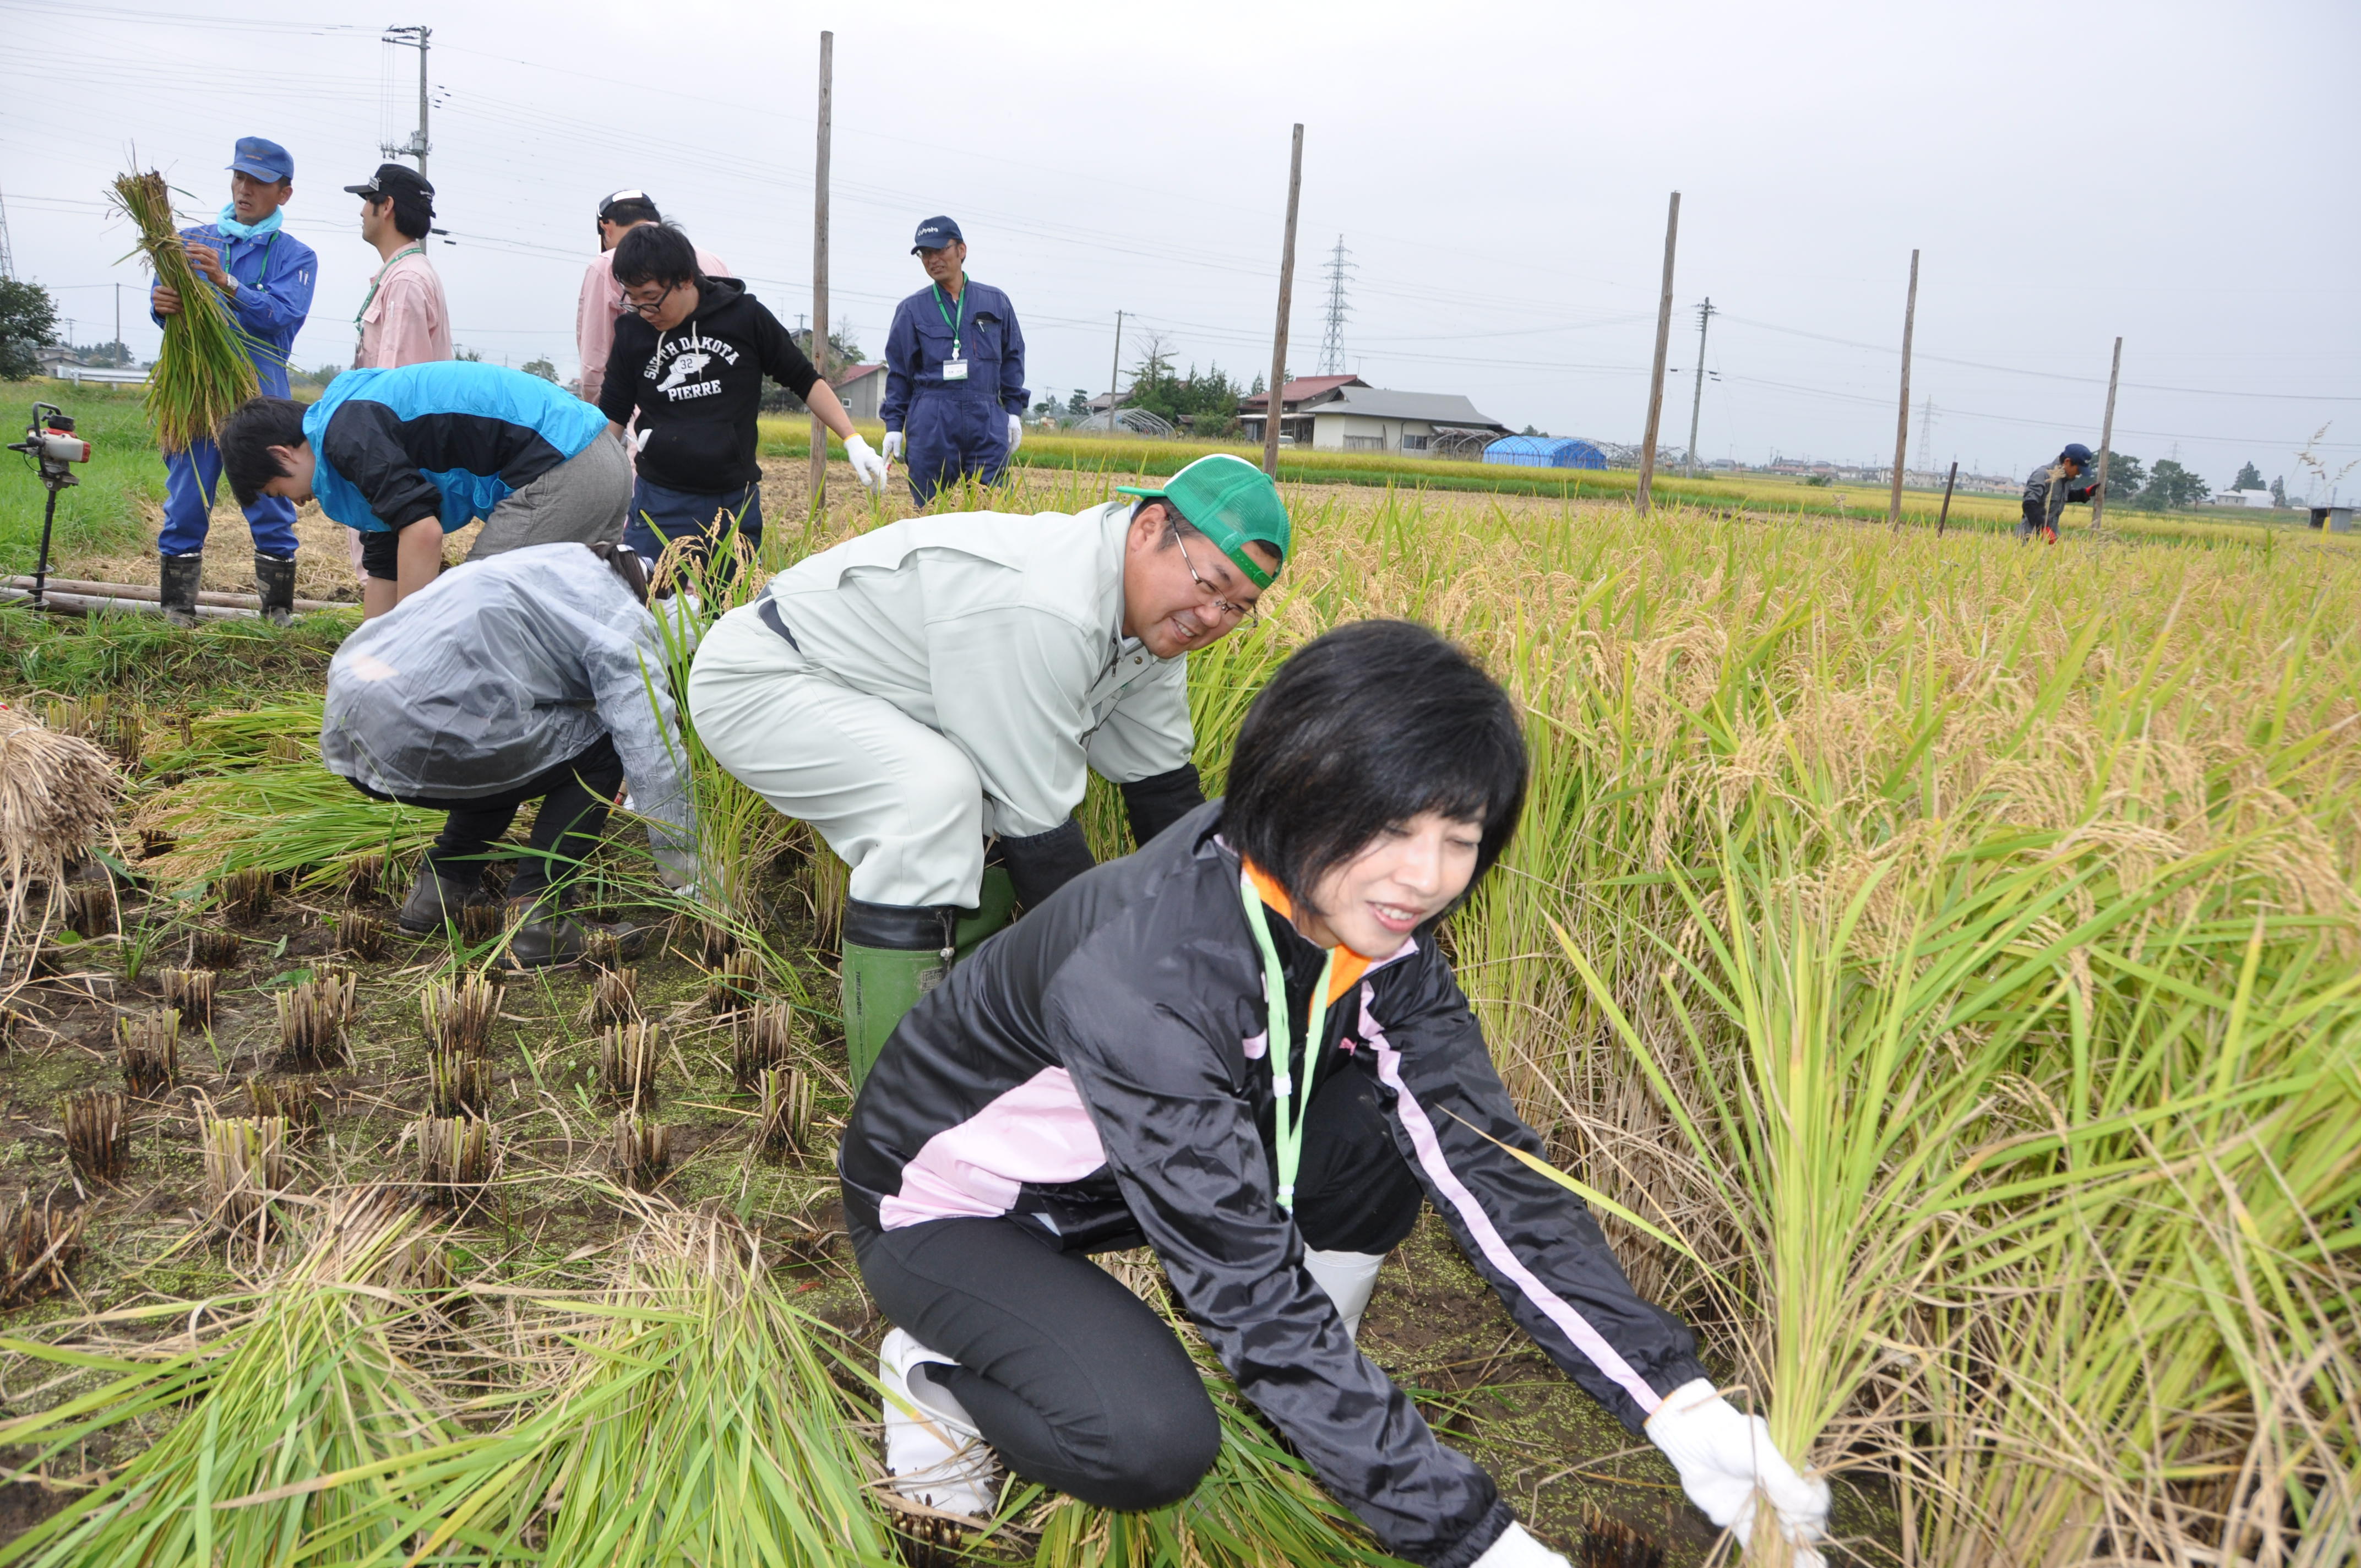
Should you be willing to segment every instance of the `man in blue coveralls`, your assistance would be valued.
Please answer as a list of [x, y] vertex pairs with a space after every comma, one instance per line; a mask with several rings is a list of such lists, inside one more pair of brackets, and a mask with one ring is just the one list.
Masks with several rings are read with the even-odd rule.
[[889, 461], [906, 455], [911, 488], [917, 502], [928, 505], [939, 488], [971, 474], [991, 484], [1020, 442], [1026, 404], [1023, 339], [1011, 301], [1000, 289], [969, 280], [962, 268], [969, 250], [954, 220], [939, 214], [919, 225], [913, 247], [930, 280], [929, 287], [905, 299], [897, 307], [886, 344], [887, 389], [881, 411], [886, 430], [883, 453]]
[[[291, 194], [292, 159], [281, 146], [261, 137], [243, 137], [236, 143], [230, 201], [214, 223], [181, 231], [193, 269], [224, 297], [235, 324], [248, 336], [263, 394], [284, 397], [289, 391], [288, 357], [291, 343], [308, 315], [317, 273], [314, 252], [281, 229], [280, 207]], [[165, 454], [169, 482], [159, 540], [159, 592], [165, 616], [178, 626], [197, 624], [196, 606], [212, 504], [223, 462], [213, 439], [199, 436], [182, 452]], [[243, 509], [254, 539], [256, 580], [263, 618], [283, 625], [291, 616], [295, 584], [295, 504], [265, 495]], [[159, 284], [151, 291], [151, 313], [159, 326], [182, 308], [177, 291]]]

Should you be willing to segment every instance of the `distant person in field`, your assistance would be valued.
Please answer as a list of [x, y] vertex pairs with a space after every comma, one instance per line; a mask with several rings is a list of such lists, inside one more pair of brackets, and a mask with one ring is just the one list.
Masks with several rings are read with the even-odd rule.
[[[645, 572], [627, 547], [555, 543], [519, 548], [467, 569], [365, 624], [342, 643], [328, 671], [321, 740], [323, 763], [368, 795], [449, 814], [397, 916], [406, 931], [435, 931], [485, 897], [482, 880], [490, 859], [513, 858], [504, 953], [511, 967], [533, 969], [578, 961], [593, 931], [627, 932], [591, 925], [579, 914], [578, 871], [602, 835], [610, 804], [626, 781], [649, 832], [661, 879], [676, 887], [694, 880], [695, 823], [661, 635], [648, 609]], [[539, 802], [531, 838], [522, 852], [500, 844], [520, 808]]]
[[888, 460], [906, 456], [912, 494], [922, 506], [930, 503], [939, 490], [971, 476], [987, 484], [995, 481], [1021, 440], [1027, 400], [1024, 339], [1009, 296], [995, 287], [969, 281], [963, 269], [968, 249], [958, 225], [947, 216], [935, 216], [918, 225], [913, 248], [930, 280], [928, 287], [899, 302], [884, 348], [888, 384], [881, 410], [886, 431], [884, 449]]
[[[316, 255], [307, 245], [283, 231], [280, 208], [292, 195], [292, 158], [280, 145], [251, 136], [236, 142], [230, 197], [214, 222], [181, 232], [192, 263], [201, 279], [223, 297], [236, 328], [247, 335], [263, 394], [283, 398], [289, 390], [289, 357], [293, 339], [308, 317], [316, 277]], [[167, 492], [159, 544], [162, 612], [174, 625], [193, 626], [214, 499], [225, 461], [216, 442], [200, 436], [184, 452], [166, 454]], [[255, 576], [264, 619], [282, 624], [291, 618], [295, 587], [296, 505], [280, 497], [238, 495], [253, 539]], [[183, 307], [176, 290], [159, 284], [151, 290], [151, 314], [159, 326]]]
[[857, 476], [876, 494], [887, 484], [887, 466], [856, 431], [840, 400], [775, 317], [738, 280], [701, 275], [696, 248], [681, 230], [657, 222], [631, 227], [612, 254], [612, 273], [631, 310], [616, 327], [599, 403], [619, 439], [626, 424], [636, 427], [636, 477], [625, 541], [652, 564], [675, 541], [700, 561], [731, 531], [750, 546], [759, 545], [763, 532], [756, 421], [765, 375], [794, 391], [842, 443]]
[[[609, 363], [617, 323], [630, 310], [612, 274], [613, 253], [622, 237], [639, 225], [662, 221], [657, 205], [643, 190], [620, 190], [609, 195], [600, 202], [595, 221], [601, 253], [586, 267], [577, 301], [576, 331], [579, 366], [579, 396], [594, 405], [601, 400], [604, 376]], [[698, 273], [709, 277], [732, 276], [730, 267], [718, 257], [698, 247], [695, 252]]]
[[284, 398], [260, 397], [241, 405], [223, 426], [221, 441], [227, 477], [242, 503], [262, 495], [318, 501], [327, 515], [364, 534], [364, 616], [375, 619], [434, 581], [443, 567], [443, 536], [484, 519], [469, 561], [547, 543], [618, 543], [623, 532], [632, 477], [620, 443], [598, 411], [537, 376], [470, 360], [346, 371], [310, 408]]
[[1431, 1568], [1566, 1568], [1566, 1560], [1527, 1532], [1485, 1468], [1441, 1441], [1407, 1393], [1356, 1345], [1383, 1263], [1430, 1205], [1527, 1339], [1627, 1430], [1657, 1446], [1698, 1508], [1745, 1543], [1762, 1509], [1806, 1563], [1827, 1526], [1830, 1489], [1781, 1455], [1763, 1418], [1743, 1413], [1716, 1388], [1689, 1325], [1637, 1293], [1587, 1205], [1515, 1157], [1542, 1157], [1544, 1141], [1517, 1113], [1439, 934], [1511, 839], [1529, 784], [1517, 704], [1469, 658], [1424, 627], [1377, 620], [1334, 630], [1290, 656], [1252, 703], [1232, 756], [1225, 798], [1195, 807], [1134, 854], [1082, 872], [917, 1000], [862, 1085], [840, 1141], [843, 1217], [864, 1285], [893, 1327], [880, 1347], [887, 1483], [903, 1496], [983, 1524], [998, 1496], [994, 1465], [1099, 1508], [1137, 1511], [1180, 1503], [1213, 1467], [1224, 1438], [1201, 1368], [1164, 1318], [1092, 1259], [1095, 1253], [1151, 1246], [1178, 1304], [1239, 1388], [1389, 1554]]
[[[361, 198], [360, 237], [377, 250], [382, 264], [371, 279], [355, 322], [358, 332], [352, 368], [383, 368], [453, 358], [450, 314], [442, 282], [425, 249], [434, 215], [433, 185], [407, 165], [387, 161], [366, 183], [344, 188]], [[357, 576], [366, 576], [360, 532], [347, 529], [348, 555]]]
[[2064, 447], [2056, 462], [2037, 468], [2028, 478], [2023, 495], [2021, 518], [2015, 533], [2020, 542], [2038, 536], [2051, 543], [2057, 543], [2059, 521], [2067, 505], [2092, 501], [2099, 492], [2091, 449], [2078, 442]]

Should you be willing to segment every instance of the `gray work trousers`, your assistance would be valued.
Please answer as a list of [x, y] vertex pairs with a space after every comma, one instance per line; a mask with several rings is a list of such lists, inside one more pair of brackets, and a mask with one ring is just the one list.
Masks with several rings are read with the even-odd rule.
[[633, 481], [631, 461], [620, 442], [611, 432], [602, 432], [582, 451], [502, 499], [492, 510], [467, 558], [472, 561], [529, 546], [565, 542], [589, 543], [620, 541], [629, 514]]
[[851, 869], [848, 894], [862, 902], [904, 906], [978, 906], [984, 856], [982, 782], [967, 754], [939, 732], [913, 718], [887, 699], [854, 690], [806, 659], [749, 605], [722, 618], [706, 633], [687, 685], [687, 703], [701, 742], [722, 767], [785, 815], [807, 822]]

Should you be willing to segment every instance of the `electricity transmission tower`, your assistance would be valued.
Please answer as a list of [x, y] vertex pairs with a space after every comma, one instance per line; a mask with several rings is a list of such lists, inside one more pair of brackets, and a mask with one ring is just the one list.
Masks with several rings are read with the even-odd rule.
[[1344, 245], [1340, 235], [1325, 269], [1329, 283], [1325, 326], [1318, 373], [1324, 376], [1346, 374], [1341, 330], [1349, 314], [1346, 304], [1345, 280], [1355, 266], [1346, 259], [1351, 254]]

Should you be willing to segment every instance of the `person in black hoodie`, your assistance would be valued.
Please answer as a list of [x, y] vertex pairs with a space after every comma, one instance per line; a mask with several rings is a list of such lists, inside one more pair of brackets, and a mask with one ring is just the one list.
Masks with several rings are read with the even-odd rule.
[[631, 310], [617, 324], [598, 404], [619, 433], [636, 417], [636, 482], [625, 542], [650, 562], [661, 556], [667, 541], [685, 541], [701, 556], [729, 527], [750, 545], [759, 544], [762, 530], [756, 418], [764, 375], [790, 389], [840, 439], [858, 477], [877, 494], [886, 484], [886, 466], [857, 433], [843, 405], [775, 317], [738, 280], [702, 276], [694, 247], [681, 229], [648, 222], [630, 229], [616, 248], [613, 273]]

